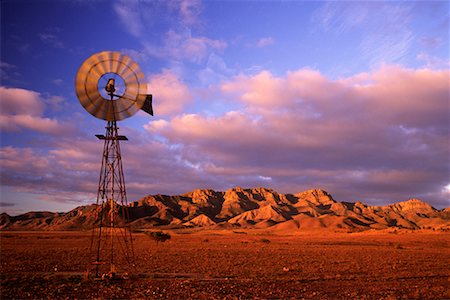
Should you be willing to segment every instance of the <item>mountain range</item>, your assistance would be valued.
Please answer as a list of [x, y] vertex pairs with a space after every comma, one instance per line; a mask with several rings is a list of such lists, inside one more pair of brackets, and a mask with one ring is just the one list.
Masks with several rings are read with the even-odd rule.
[[[358, 201], [357, 203], [335, 201], [330, 194], [323, 190], [314, 189], [294, 194], [281, 194], [271, 189], [265, 188], [244, 189], [237, 186], [224, 192], [209, 189], [197, 190], [181, 195], [174, 196], [162, 195], [150, 195], [128, 205], [129, 218], [132, 229], [202, 227], [218, 229], [249, 228], [269, 228], [274, 230], [291, 231], [324, 228], [337, 230], [341, 229], [353, 231], [359, 231], [371, 229], [401, 228], [412, 229], [450, 229], [450, 207], [439, 210], [420, 200], [413, 199], [384, 206], [371, 206]], [[0, 229], [5, 230], [87, 230], [98, 224], [101, 207], [94, 204], [76, 208], [66, 213], [40, 212], [31, 212], [16, 216], [11, 216], [5, 213], [0, 214]], [[119, 208], [118, 213], [119, 217], [123, 222], [123, 216]]]

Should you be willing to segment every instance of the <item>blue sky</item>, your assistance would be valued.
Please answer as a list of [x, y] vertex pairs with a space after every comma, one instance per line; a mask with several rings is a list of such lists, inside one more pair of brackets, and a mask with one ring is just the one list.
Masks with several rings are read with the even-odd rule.
[[450, 184], [449, 167], [449, 1], [352, 1], [346, 2], [302, 1], [109, 1], [2, 0], [1, 5], [1, 120], [1, 210], [13, 214], [34, 210], [66, 211], [76, 206], [94, 202], [102, 146], [93, 136], [104, 131], [104, 121], [93, 118], [79, 105], [74, 88], [75, 75], [82, 62], [94, 53], [107, 50], [124, 52], [139, 63], [154, 99], [155, 117], [140, 113], [120, 123], [120, 131], [131, 139], [122, 147], [129, 202], [149, 194], [179, 194], [198, 188], [227, 189], [236, 186], [250, 187], [265, 186], [284, 193], [295, 193], [311, 188], [324, 188], [340, 201], [362, 201], [377, 206], [417, 197], [439, 208], [448, 206]]

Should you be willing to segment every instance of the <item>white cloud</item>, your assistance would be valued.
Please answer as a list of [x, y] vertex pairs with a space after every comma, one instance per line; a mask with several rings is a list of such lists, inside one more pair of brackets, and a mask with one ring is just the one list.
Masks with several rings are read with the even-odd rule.
[[55, 34], [46, 32], [44, 33], [39, 34], [39, 38], [40, 38], [42, 42], [56, 48], [64, 48], [64, 45]]
[[156, 46], [152, 43], [148, 42], [144, 42], [144, 51], [147, 55], [156, 57], [187, 61], [198, 63], [204, 62], [209, 55], [215, 51], [221, 51], [227, 47], [227, 43], [225, 41], [212, 39], [200, 36], [197, 37], [191, 36], [190, 30], [186, 29], [182, 31], [169, 30], [164, 37], [164, 41], [162, 46]]
[[121, 22], [125, 27], [126, 30], [132, 35], [136, 37], [141, 37], [144, 31], [145, 26], [144, 21], [142, 17], [143, 14], [147, 13], [147, 11], [142, 9], [140, 1], [136, 0], [131, 0], [127, 1], [118, 1], [114, 3], [113, 7]]
[[367, 3], [357, 2], [326, 2], [323, 6], [314, 13], [312, 17], [312, 21], [318, 24], [324, 31], [342, 34], [351, 31], [365, 20], [369, 15], [370, 8]]
[[163, 1], [150, 1], [128, 0], [121, 0], [114, 3], [113, 8], [119, 18], [125, 29], [127, 31], [132, 35], [139, 38], [146, 38], [146, 33], [156, 24], [154, 20], [164, 20], [171, 28], [179, 25], [180, 22], [183, 27], [189, 27], [196, 26], [201, 24], [199, 17], [202, 11], [202, 3], [198, 0], [185, 0]]
[[[160, 1], [136, 1], [119, 1], [114, 4], [114, 9], [125, 29], [132, 35], [140, 39], [143, 47], [142, 51], [137, 52], [132, 50], [125, 50], [131, 52], [142, 61], [148, 60], [148, 57], [153, 57], [199, 63], [203, 62], [209, 55], [215, 51], [221, 51], [227, 47], [227, 43], [222, 40], [212, 39], [204, 36], [191, 34], [191, 27], [200, 26], [201, 24], [200, 15], [202, 11], [202, 1], [192, 0]], [[150, 39], [146, 33], [158, 25], [159, 32], [165, 32], [161, 39], [156, 40]], [[156, 19], [166, 21], [156, 24]]]
[[413, 45], [416, 38], [411, 27], [413, 4], [390, 2], [327, 2], [313, 14], [312, 21], [317, 24], [317, 28], [322, 31], [340, 36], [352, 34], [360, 36], [359, 41], [359, 50], [362, 58], [369, 63], [370, 66], [376, 68], [385, 63], [400, 63], [405, 60]]
[[258, 47], [263, 48], [268, 46], [274, 44], [274, 39], [271, 37], [265, 37], [260, 39], [259, 39], [256, 45]]

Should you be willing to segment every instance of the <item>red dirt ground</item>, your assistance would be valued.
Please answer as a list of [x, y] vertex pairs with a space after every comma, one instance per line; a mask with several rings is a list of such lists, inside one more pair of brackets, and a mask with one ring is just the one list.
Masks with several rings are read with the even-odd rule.
[[129, 280], [113, 281], [83, 281], [84, 264], [83, 255], [89, 247], [90, 236], [89, 232], [1, 232], [1, 298], [48, 298], [57, 299], [96, 298], [204, 299], [284, 299], [288, 298], [347, 299], [441, 299], [450, 298], [448, 290], [449, 279], [450, 235], [445, 233], [400, 231], [396, 234], [378, 231], [359, 233], [335, 233], [323, 231], [309, 232], [292, 235], [272, 234], [268, 232], [254, 230], [235, 232], [237, 231], [211, 231], [171, 232], [172, 240], [158, 245], [143, 233], [133, 234], [137, 266]]

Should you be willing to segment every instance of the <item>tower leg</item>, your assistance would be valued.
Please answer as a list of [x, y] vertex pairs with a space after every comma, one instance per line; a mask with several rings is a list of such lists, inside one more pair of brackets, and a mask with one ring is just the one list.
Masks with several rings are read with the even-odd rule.
[[127, 138], [118, 135], [118, 130], [116, 121], [108, 121], [105, 136], [98, 135], [99, 138], [104, 140], [103, 154], [98, 186], [96, 213], [97, 217], [92, 230], [91, 239], [86, 272], [87, 278], [94, 269], [96, 278], [106, 276], [113, 277], [118, 272], [128, 273], [134, 264], [134, 252], [133, 243], [129, 226], [129, 216], [119, 140]]

